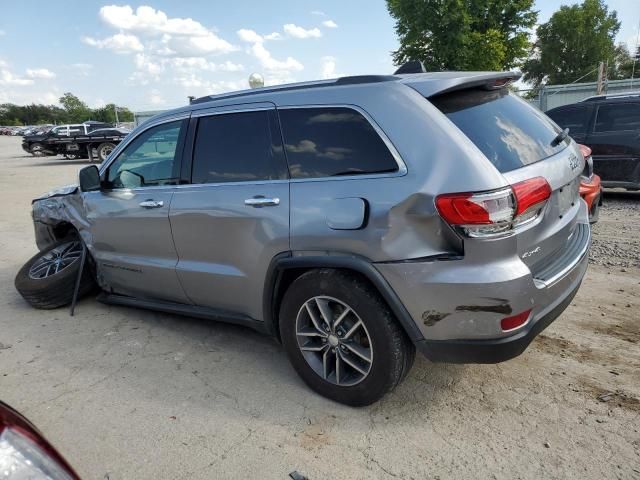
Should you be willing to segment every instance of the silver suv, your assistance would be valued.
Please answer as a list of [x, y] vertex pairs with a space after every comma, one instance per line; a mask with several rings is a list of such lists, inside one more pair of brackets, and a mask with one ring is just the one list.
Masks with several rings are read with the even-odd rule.
[[201, 98], [184, 108], [164, 113], [141, 125], [119, 145], [99, 169], [91, 165], [80, 171], [80, 184], [53, 192], [33, 202], [33, 215], [39, 253], [26, 264], [16, 278], [17, 289], [34, 307], [52, 308], [71, 303], [77, 281], [80, 296], [98, 286], [104, 302], [227, 321], [259, 330], [280, 339], [297, 373], [315, 392], [349, 405], [371, 404], [396, 386], [410, 370], [416, 348], [433, 361], [491, 363], [514, 358], [569, 305], [586, 271], [590, 234], [586, 204], [578, 196], [579, 178], [585, 162], [575, 142], [548, 118], [505, 88], [518, 74], [445, 72], [388, 76], [364, 76], [273, 87]]

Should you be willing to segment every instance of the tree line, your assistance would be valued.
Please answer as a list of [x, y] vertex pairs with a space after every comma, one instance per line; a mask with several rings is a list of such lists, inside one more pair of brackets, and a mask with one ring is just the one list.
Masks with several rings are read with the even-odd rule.
[[535, 0], [387, 0], [388, 9], [395, 21], [401, 47], [392, 54], [397, 66], [410, 60], [421, 60], [428, 71], [457, 70], [505, 70], [517, 67], [522, 70], [524, 79], [536, 88], [543, 84], [562, 84], [577, 81], [596, 81], [599, 62], [605, 62], [607, 78], [612, 80], [630, 78], [635, 67], [634, 60], [640, 62], [640, 50], [630, 53], [624, 44], [615, 45], [615, 38], [621, 27], [615, 11], [609, 11], [603, 0], [585, 0], [579, 4], [560, 7], [547, 22], [537, 25], [538, 12], [533, 9]]
[[125, 107], [120, 107], [112, 103], [93, 109], [89, 108], [87, 104], [68, 91], [59, 100], [61, 106], [52, 105], [34, 104], [21, 106], [9, 103], [0, 104], [0, 125], [6, 126], [57, 124], [66, 124], [81, 123], [88, 120], [99, 121], [116, 124], [116, 109], [119, 122], [130, 122], [134, 120], [133, 113]]

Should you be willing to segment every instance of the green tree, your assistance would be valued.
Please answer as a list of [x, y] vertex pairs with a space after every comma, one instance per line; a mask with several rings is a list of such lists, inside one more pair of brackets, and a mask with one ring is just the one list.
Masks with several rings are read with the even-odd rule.
[[614, 65], [617, 52], [614, 40], [620, 26], [616, 11], [609, 12], [603, 0], [584, 0], [583, 3], [570, 6], [561, 6], [546, 23], [540, 25], [537, 30], [537, 38], [530, 57], [523, 65], [524, 79], [533, 83], [537, 88], [546, 76], [548, 84], [561, 84], [570, 83], [584, 77], [584, 81], [594, 81], [597, 77], [597, 68], [601, 60]]
[[88, 106], [76, 96], [69, 92], [67, 92], [58, 100], [63, 107], [67, 114], [66, 122], [70, 123], [80, 123], [90, 119], [92, 113]]
[[394, 63], [398, 65], [410, 60], [421, 60], [429, 71], [452, 70], [499, 70], [512, 68], [520, 63], [530, 47], [527, 30], [533, 27], [537, 19], [537, 12], [533, 10], [533, 0], [387, 0], [387, 6], [391, 15], [396, 21], [396, 29], [400, 42], [400, 48], [392, 54]]

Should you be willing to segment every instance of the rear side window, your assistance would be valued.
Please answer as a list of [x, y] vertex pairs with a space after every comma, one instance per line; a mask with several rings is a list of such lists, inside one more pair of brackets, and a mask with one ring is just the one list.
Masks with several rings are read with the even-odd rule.
[[590, 116], [587, 107], [572, 107], [570, 108], [563, 108], [548, 112], [547, 115], [551, 118], [562, 128], [569, 128], [570, 134], [582, 134], [586, 132], [587, 125]]
[[544, 114], [509, 92], [505, 87], [501, 89], [490, 91], [475, 89], [464, 90], [429, 98], [431, 102], [449, 118], [484, 154], [500, 172], [507, 172], [536, 162], [563, 150], [569, 144], [567, 140], [554, 147], [550, 144], [560, 131]]
[[598, 109], [594, 131], [599, 132], [627, 131], [632, 130], [640, 130], [640, 103], [621, 104], [600, 106]]
[[278, 136], [272, 133], [275, 121], [269, 118], [275, 113], [266, 111], [261, 111], [221, 114], [200, 118], [198, 126], [193, 155], [192, 183], [201, 184], [246, 181], [275, 180], [287, 178], [286, 165]]
[[393, 172], [398, 170], [398, 164], [381, 137], [365, 117], [355, 110], [343, 107], [311, 108], [280, 109], [279, 111], [287, 158], [292, 178], [310, 178]]

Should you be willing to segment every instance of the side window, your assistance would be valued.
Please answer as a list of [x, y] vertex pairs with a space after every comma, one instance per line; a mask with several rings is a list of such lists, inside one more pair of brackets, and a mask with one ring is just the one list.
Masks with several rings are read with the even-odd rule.
[[70, 127], [69, 131], [69, 135], [71, 136], [75, 136], [80, 135], [84, 133], [83, 129], [78, 127]]
[[53, 129], [53, 134], [59, 136], [66, 136], [67, 134], [67, 128], [69, 127], [58, 127]]
[[287, 177], [286, 164], [283, 156], [281, 142], [273, 121], [274, 112], [260, 111], [220, 114], [199, 118], [193, 154], [192, 182], [196, 184], [283, 179]]
[[565, 108], [550, 112], [547, 114], [562, 128], [569, 128], [570, 134], [582, 134], [586, 132], [587, 125], [589, 120], [588, 109], [584, 107], [574, 107], [572, 108]]
[[640, 130], [640, 104], [636, 103], [623, 103], [621, 104], [600, 106], [598, 109], [594, 131], [599, 132], [626, 131], [635, 130]]
[[176, 158], [176, 151], [181, 132], [185, 127], [185, 121], [175, 121], [154, 127], [142, 133], [131, 142], [125, 148], [111, 164], [106, 173], [106, 188], [137, 188], [149, 186], [176, 185], [179, 181], [179, 175], [180, 165]]
[[310, 178], [393, 172], [398, 170], [397, 162], [380, 136], [366, 118], [354, 109], [344, 107], [279, 109], [287, 158], [292, 178]]

